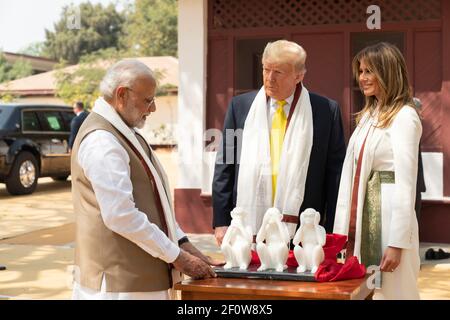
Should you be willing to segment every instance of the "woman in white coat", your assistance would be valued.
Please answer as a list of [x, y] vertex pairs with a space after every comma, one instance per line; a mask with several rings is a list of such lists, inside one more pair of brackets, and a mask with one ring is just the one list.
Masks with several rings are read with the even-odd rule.
[[387, 43], [379, 43], [364, 49], [355, 56], [352, 65], [354, 74], [365, 97], [365, 106], [356, 118], [357, 126], [350, 139], [341, 177], [334, 227], [334, 233], [348, 235], [348, 240], [346, 257], [355, 256], [367, 267], [372, 265], [379, 266], [382, 272], [381, 288], [375, 290], [374, 299], [419, 299], [417, 280], [420, 267], [418, 225], [415, 212], [416, 186], [418, 163], [419, 143], [422, 132], [421, 122], [413, 101], [404, 58], [396, 47]]

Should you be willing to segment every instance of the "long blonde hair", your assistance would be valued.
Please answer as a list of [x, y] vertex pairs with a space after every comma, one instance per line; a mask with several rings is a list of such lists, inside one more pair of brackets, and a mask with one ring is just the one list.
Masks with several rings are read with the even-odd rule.
[[409, 105], [417, 109], [413, 100], [412, 93], [408, 79], [408, 74], [405, 61], [401, 53], [397, 47], [391, 44], [385, 42], [381, 42], [365, 48], [358, 53], [354, 58], [352, 64], [353, 74], [359, 85], [359, 67], [362, 60], [369, 70], [377, 79], [381, 93], [379, 102], [375, 96], [365, 96], [365, 104], [363, 109], [356, 114], [356, 124], [358, 124], [364, 114], [368, 112], [373, 113], [377, 107], [377, 103], [379, 105], [378, 114], [378, 128], [388, 128], [396, 115], [405, 105]]

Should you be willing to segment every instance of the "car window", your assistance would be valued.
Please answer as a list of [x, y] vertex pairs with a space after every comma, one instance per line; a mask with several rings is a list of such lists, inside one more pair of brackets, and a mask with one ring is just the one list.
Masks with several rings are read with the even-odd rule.
[[11, 118], [13, 114], [14, 109], [13, 107], [5, 106], [0, 106], [0, 130], [5, 130], [14, 129], [15, 127], [15, 123]]
[[41, 131], [41, 127], [36, 114], [35, 112], [28, 111], [23, 113], [22, 124], [23, 122], [23, 131]]
[[71, 111], [65, 111], [60, 113], [62, 114], [66, 127], [66, 129], [67, 127], [69, 131], [70, 129], [70, 124], [72, 120], [76, 115]]
[[66, 131], [64, 128], [63, 121], [61, 115], [56, 111], [45, 111], [47, 112], [43, 112], [44, 128], [44, 130], [49, 131], [54, 131], [61, 132]]

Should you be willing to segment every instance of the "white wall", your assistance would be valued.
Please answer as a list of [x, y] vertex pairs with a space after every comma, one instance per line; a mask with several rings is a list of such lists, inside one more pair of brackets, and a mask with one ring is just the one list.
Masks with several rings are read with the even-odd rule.
[[[175, 129], [178, 118], [178, 97], [174, 95], [175, 96], [160, 96], [156, 97], [156, 111], [149, 116], [142, 131], [142, 133], [150, 144], [176, 144]], [[163, 129], [160, 127], [162, 126], [166, 127]]]
[[205, 126], [206, 96], [206, 72], [207, 0], [180, 0], [178, 3], [179, 7], [178, 22], [179, 81], [178, 98], [178, 112], [179, 118], [177, 129], [178, 150], [179, 158], [179, 172], [177, 188], [201, 188], [202, 184], [203, 160], [203, 134]]
[[426, 187], [426, 192], [422, 194], [423, 200], [443, 200], [443, 154], [439, 152], [422, 152], [422, 156], [424, 172], [425, 183]]

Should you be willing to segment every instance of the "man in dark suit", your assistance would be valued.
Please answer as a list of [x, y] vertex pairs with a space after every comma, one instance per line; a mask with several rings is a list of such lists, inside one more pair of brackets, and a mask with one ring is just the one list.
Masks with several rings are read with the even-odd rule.
[[[338, 103], [325, 97], [309, 92], [309, 100], [311, 105], [313, 134], [312, 143], [304, 188], [304, 196], [300, 207], [299, 214], [308, 208], [313, 208], [322, 214], [321, 224], [325, 226], [328, 233], [332, 232], [341, 171], [346, 149], [340, 111]], [[212, 189], [213, 211], [213, 225], [216, 239], [220, 245], [231, 220], [230, 212], [234, 209], [236, 205], [239, 170], [239, 159], [242, 141], [238, 139], [226, 139], [227, 130], [245, 130], [246, 120], [257, 92], [250, 92], [233, 98], [230, 103], [225, 117], [223, 131], [223, 138], [220, 144], [216, 161]], [[299, 88], [303, 90], [302, 81], [306, 71], [305, 65], [306, 53], [297, 43], [281, 40], [267, 45], [262, 58], [264, 88], [267, 100], [268, 120], [269, 128], [273, 120], [271, 108], [271, 101], [291, 101], [290, 108], [295, 107], [295, 94]], [[236, 159], [232, 164], [222, 159], [229, 159], [232, 152], [231, 158]]]
[[88, 112], [84, 110], [84, 106], [83, 102], [78, 101], [74, 103], [73, 107], [73, 111], [76, 115], [71, 121], [70, 125], [71, 133], [70, 131], [69, 142], [69, 149], [71, 150], [77, 134], [82, 124], [88, 115], [89, 114]]

